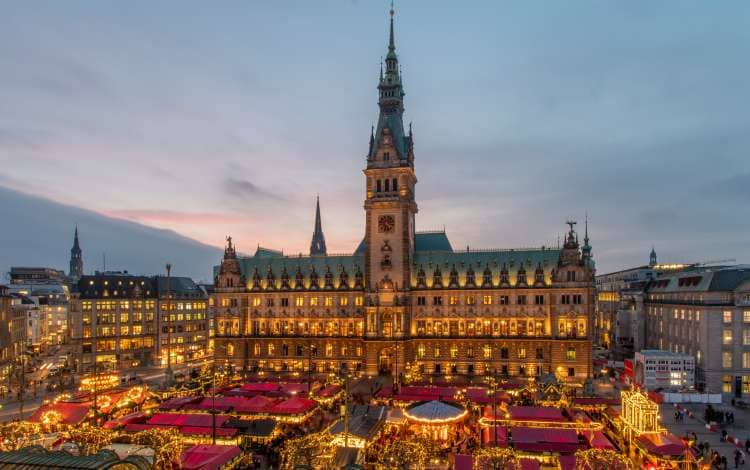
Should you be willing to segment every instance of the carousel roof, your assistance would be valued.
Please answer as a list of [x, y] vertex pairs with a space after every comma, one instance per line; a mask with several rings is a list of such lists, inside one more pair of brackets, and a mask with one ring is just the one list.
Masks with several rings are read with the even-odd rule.
[[427, 423], [436, 423], [458, 421], [462, 419], [466, 416], [467, 412], [463, 407], [446, 403], [438, 400], [434, 400], [423, 403], [416, 404], [404, 412], [405, 416], [410, 420]]

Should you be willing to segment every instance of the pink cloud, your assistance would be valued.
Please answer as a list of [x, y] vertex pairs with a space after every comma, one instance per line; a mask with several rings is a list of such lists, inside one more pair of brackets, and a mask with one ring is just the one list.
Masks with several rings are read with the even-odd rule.
[[191, 212], [153, 209], [135, 209], [131, 210], [118, 210], [104, 211], [103, 214], [110, 217], [130, 220], [144, 223], [185, 224], [232, 224], [240, 221], [237, 217], [219, 213]]

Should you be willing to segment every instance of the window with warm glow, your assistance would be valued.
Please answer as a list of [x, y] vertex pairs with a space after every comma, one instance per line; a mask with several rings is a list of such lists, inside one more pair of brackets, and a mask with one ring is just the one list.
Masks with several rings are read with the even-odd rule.
[[490, 295], [484, 295], [483, 298], [483, 305], [491, 305], [492, 303], [492, 296]]
[[725, 352], [722, 352], [722, 367], [726, 369], [732, 368], [732, 352], [727, 351], [723, 351]]
[[364, 297], [362, 296], [358, 296], [356, 297], [355, 298], [355, 306], [363, 306], [364, 304]]
[[348, 297], [342, 297], [340, 298], [339, 299], [339, 305], [342, 306], [347, 306], [348, 304]]
[[483, 348], [483, 358], [486, 359], [491, 359], [492, 357], [492, 349], [490, 345], [484, 345]]
[[732, 311], [730, 310], [727, 310], [723, 311], [723, 322], [726, 323], [731, 323], [732, 321]]
[[458, 305], [458, 296], [449, 296], [449, 305]]
[[727, 328], [723, 330], [723, 334], [722, 336], [723, 340], [723, 344], [728, 345], [732, 343], [733, 337], [733, 333], [731, 329]]

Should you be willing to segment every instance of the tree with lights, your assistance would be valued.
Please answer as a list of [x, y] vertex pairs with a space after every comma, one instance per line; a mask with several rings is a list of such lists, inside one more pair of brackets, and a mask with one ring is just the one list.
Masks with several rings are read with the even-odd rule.
[[155, 450], [154, 463], [154, 468], [166, 470], [175, 470], [180, 468], [180, 462], [183, 446], [180, 434], [174, 429], [149, 429], [137, 433], [130, 437], [130, 442], [134, 444], [143, 445], [151, 448]]
[[287, 440], [284, 445], [281, 451], [281, 469], [289, 470], [301, 467], [306, 467], [312, 469], [317, 462], [327, 453], [332, 444], [330, 435], [323, 433], [312, 433], [296, 438]]
[[474, 454], [473, 452], [473, 470], [488, 470], [492, 469], [503, 470], [521, 470], [520, 462], [514, 450], [509, 448], [491, 447], [479, 448]]
[[413, 436], [415, 437], [401, 438], [397, 439], [387, 444], [378, 455], [378, 459], [377, 463], [379, 469], [392, 469], [407, 470], [414, 468], [418, 470], [422, 470], [431, 459], [439, 455], [440, 450], [437, 445], [433, 440], [420, 436]]
[[116, 436], [113, 432], [106, 429], [89, 426], [81, 426], [83, 427], [71, 428], [68, 432], [68, 436], [67, 440], [75, 445], [78, 450], [79, 455], [83, 456], [92, 455], [96, 453], [104, 447], [110, 444]]
[[42, 430], [40, 425], [27, 422], [9, 422], [0, 425], [0, 450], [5, 452], [17, 450], [33, 444], [39, 441], [42, 437]]
[[632, 462], [624, 455], [613, 450], [605, 449], [588, 449], [576, 452], [576, 465], [575, 470], [592, 470], [596, 469], [619, 470], [635, 470]]

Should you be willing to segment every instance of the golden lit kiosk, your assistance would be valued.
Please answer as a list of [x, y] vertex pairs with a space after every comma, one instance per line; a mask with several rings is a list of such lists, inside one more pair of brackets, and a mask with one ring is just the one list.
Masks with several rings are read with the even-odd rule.
[[404, 415], [410, 425], [417, 433], [438, 441], [444, 441], [448, 440], [450, 426], [463, 421], [468, 414], [466, 409], [458, 405], [451, 404], [436, 400], [416, 404], [404, 411]]

